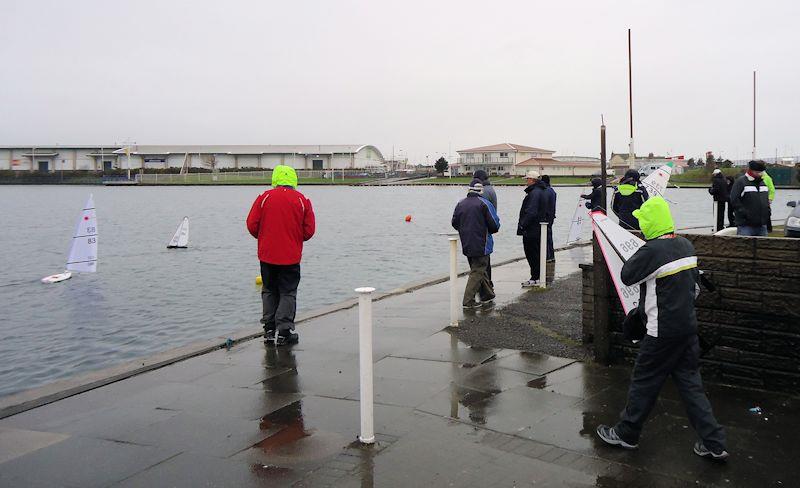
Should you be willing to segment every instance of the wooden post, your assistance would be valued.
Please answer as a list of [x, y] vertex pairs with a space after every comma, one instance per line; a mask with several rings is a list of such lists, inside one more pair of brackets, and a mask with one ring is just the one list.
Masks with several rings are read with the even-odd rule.
[[609, 301], [608, 290], [609, 276], [607, 267], [602, 253], [597, 242], [596, 237], [593, 236], [593, 276], [594, 298], [593, 308], [594, 328], [594, 349], [595, 361], [605, 364], [610, 363], [611, 337], [609, 319]]

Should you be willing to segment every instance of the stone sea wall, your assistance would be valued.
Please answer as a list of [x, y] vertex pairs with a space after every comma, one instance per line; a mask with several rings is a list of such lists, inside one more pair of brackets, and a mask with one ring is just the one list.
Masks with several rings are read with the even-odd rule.
[[[699, 266], [716, 285], [715, 292], [703, 291], [696, 301], [700, 337], [715, 346], [702, 358], [702, 371], [705, 380], [734, 385], [800, 394], [800, 239], [724, 237], [684, 234], [693, 243], [697, 251]], [[604, 294], [595, 287], [595, 264], [583, 266], [583, 314], [584, 338], [594, 342], [597, 360], [611, 362], [618, 361], [633, 362], [638, 347], [622, 338], [622, 309], [603, 262], [600, 270], [606, 275], [600, 279], [606, 283], [606, 298], [600, 297], [607, 309], [605, 320], [598, 320], [598, 296]]]

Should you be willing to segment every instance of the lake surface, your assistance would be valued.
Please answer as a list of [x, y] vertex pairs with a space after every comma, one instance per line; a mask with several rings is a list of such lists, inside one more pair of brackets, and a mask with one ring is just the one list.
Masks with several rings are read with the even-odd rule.
[[[0, 237], [2, 274], [0, 287], [0, 396], [196, 341], [226, 335], [241, 328], [258, 326], [261, 312], [260, 289], [253, 284], [259, 272], [255, 240], [246, 232], [245, 217], [261, 187], [155, 187], [1, 186], [0, 193], [4, 232]], [[408, 282], [447, 272], [448, 238], [436, 234], [451, 231], [450, 220], [455, 203], [465, 196], [465, 187], [300, 187], [313, 203], [317, 219], [317, 234], [305, 246], [298, 300], [299, 309], [308, 310], [354, 297], [353, 289], [364, 285], [387, 291]], [[39, 278], [62, 271], [75, 222], [89, 193], [95, 194], [99, 234], [98, 273], [78, 275], [61, 284], [43, 285]], [[495, 261], [522, 255], [521, 239], [515, 235], [519, 206], [524, 195], [521, 187], [497, 187], [502, 231], [495, 237]], [[668, 194], [678, 227], [711, 225], [711, 199], [704, 189], [670, 189]], [[559, 187], [555, 238], [556, 246], [564, 242], [580, 188]], [[167, 250], [166, 245], [184, 215], [191, 219], [189, 249]], [[788, 215], [787, 200], [800, 198], [800, 190], [778, 190], [774, 218]], [[404, 222], [405, 215], [412, 215], [412, 223]]]

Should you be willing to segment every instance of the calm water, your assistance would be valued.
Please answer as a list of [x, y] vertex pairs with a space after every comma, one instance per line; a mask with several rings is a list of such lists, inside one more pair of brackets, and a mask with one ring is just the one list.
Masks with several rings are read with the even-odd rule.
[[[0, 396], [199, 340], [226, 335], [241, 328], [257, 326], [260, 315], [260, 293], [253, 280], [259, 272], [255, 242], [246, 231], [244, 220], [259, 187], [185, 187], [137, 188], [2, 186], [0, 192], [3, 221], [0, 291]], [[416, 279], [447, 272], [447, 241], [439, 232], [448, 232], [453, 206], [465, 193], [464, 188], [410, 187], [305, 187], [300, 189], [313, 201], [317, 218], [317, 234], [305, 247], [298, 303], [304, 311], [352, 297], [354, 287], [368, 285], [384, 291]], [[62, 271], [75, 220], [89, 192], [94, 193], [99, 223], [99, 261], [97, 274], [79, 275], [64, 283], [46, 286], [38, 281], [43, 276]], [[523, 195], [521, 187], [497, 188], [502, 229], [495, 241], [495, 260], [522, 255], [521, 242], [515, 235], [517, 214]], [[669, 190], [679, 227], [711, 224], [711, 201], [705, 190]], [[559, 188], [556, 244], [564, 242], [579, 188]], [[191, 218], [190, 249], [166, 250], [166, 244], [184, 215]], [[787, 215], [786, 200], [800, 197], [799, 191], [778, 191], [775, 216]], [[414, 217], [412, 223], [403, 222], [406, 215]]]

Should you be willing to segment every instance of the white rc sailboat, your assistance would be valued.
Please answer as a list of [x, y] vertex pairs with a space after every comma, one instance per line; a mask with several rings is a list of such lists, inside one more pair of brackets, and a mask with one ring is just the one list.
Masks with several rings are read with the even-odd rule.
[[189, 228], [189, 221], [188, 217], [184, 217], [182, 221], [179, 225], [174, 235], [171, 240], [167, 246], [168, 249], [179, 248], [188, 248]]
[[57, 283], [72, 278], [72, 272], [96, 272], [97, 262], [97, 222], [93, 195], [90, 195], [83, 208], [74, 232], [65, 270], [63, 273], [55, 274], [41, 279], [42, 283]]

